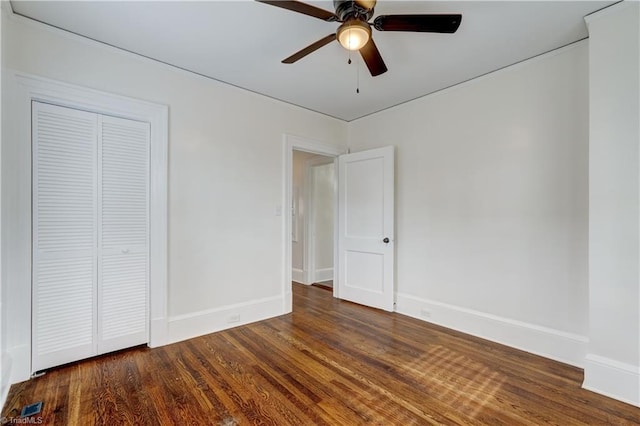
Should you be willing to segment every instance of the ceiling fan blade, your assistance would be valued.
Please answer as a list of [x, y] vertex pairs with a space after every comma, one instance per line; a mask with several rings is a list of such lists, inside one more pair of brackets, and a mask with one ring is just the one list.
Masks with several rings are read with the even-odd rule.
[[281, 61], [282, 63], [291, 64], [297, 61], [315, 51], [336, 39], [335, 32], [325, 37], [306, 47], [287, 58]]
[[373, 27], [380, 31], [396, 31], [419, 32], [450, 33], [455, 33], [460, 25], [463, 16], [459, 14], [429, 14], [427, 15], [382, 15], [377, 17], [374, 21]]
[[338, 18], [334, 13], [308, 4], [297, 1], [271, 0], [255, 0], [258, 2], [267, 4], [289, 10], [320, 19], [328, 22], [332, 22], [338, 20]]
[[375, 43], [371, 37], [366, 45], [359, 51], [367, 66], [372, 76], [377, 76], [386, 72], [387, 68]]

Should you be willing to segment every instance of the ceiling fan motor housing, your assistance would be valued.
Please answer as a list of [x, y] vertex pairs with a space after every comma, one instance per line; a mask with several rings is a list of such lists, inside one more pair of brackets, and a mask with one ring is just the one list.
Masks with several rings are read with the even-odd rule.
[[359, 0], [361, 1], [347, 0], [334, 0], [334, 6], [336, 11], [336, 15], [341, 23], [342, 22], [352, 19], [356, 19], [367, 22], [373, 16], [375, 1], [367, 1]]

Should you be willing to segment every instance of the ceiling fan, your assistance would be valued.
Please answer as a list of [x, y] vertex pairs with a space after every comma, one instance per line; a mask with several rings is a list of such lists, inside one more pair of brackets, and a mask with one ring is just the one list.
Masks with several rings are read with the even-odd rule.
[[376, 0], [334, 0], [335, 13], [298, 1], [268, 0], [256, 0], [256, 1], [296, 12], [330, 22], [341, 22], [336, 32], [321, 39], [284, 59], [282, 63], [290, 64], [295, 62], [333, 41], [338, 40], [341, 45], [348, 50], [359, 51], [372, 76], [377, 76], [386, 72], [387, 68], [372, 37], [372, 27], [379, 31], [429, 32], [440, 33], [455, 33], [461, 22], [462, 16], [458, 14], [425, 14], [403, 15], [385, 15], [377, 16], [372, 23], [368, 22], [373, 17]]

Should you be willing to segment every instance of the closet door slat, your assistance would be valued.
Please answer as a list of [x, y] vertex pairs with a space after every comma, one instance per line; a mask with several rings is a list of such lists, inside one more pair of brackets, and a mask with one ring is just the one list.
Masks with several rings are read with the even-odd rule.
[[32, 370], [37, 371], [94, 355], [98, 346], [95, 339], [96, 315], [96, 266], [97, 234], [95, 225], [97, 218], [97, 180], [96, 176], [97, 160], [97, 114], [34, 102], [32, 115], [33, 171], [33, 229], [33, 277]]

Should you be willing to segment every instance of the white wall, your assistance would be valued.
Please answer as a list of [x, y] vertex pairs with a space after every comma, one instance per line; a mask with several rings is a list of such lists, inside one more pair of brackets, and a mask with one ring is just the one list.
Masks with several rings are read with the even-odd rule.
[[313, 190], [312, 203], [313, 213], [314, 219], [311, 231], [314, 236], [313, 250], [314, 258], [313, 260], [315, 281], [324, 281], [333, 279], [334, 247], [335, 186], [335, 166], [332, 161], [331, 163], [312, 166], [310, 175], [312, 192]]
[[[282, 133], [294, 134], [340, 146], [346, 143], [346, 124], [340, 121], [148, 60], [11, 15], [3, 20], [3, 67], [99, 90], [169, 105], [169, 294], [168, 303], [170, 340], [177, 340], [281, 313], [283, 304], [283, 218], [275, 213], [282, 208]], [[15, 193], [15, 154], [18, 147], [9, 144], [5, 138], [3, 144], [3, 199], [30, 195]], [[4, 231], [17, 221], [30, 219], [17, 216], [10, 205], [3, 204]], [[13, 310], [28, 309], [31, 301], [11, 297]], [[12, 274], [5, 257], [12, 247], [5, 247], [4, 277]], [[9, 327], [23, 328], [28, 340], [28, 324], [13, 324]], [[233, 324], [227, 322], [232, 314], [240, 315], [240, 321]], [[29, 374], [20, 370], [12, 377], [22, 380]], [[8, 342], [9, 350], [26, 342]], [[24, 262], [11, 262], [11, 268], [24, 267]], [[12, 283], [15, 288], [30, 283]]]
[[636, 2], [623, 2], [588, 17], [589, 38], [590, 105], [589, 276], [590, 336], [585, 374], [585, 387], [640, 406], [640, 134], [640, 4]]
[[577, 365], [582, 365], [586, 340], [588, 311], [587, 255], [588, 197], [588, 54], [586, 41], [576, 44], [437, 93], [349, 123], [351, 152], [387, 145], [396, 145], [397, 311]]

